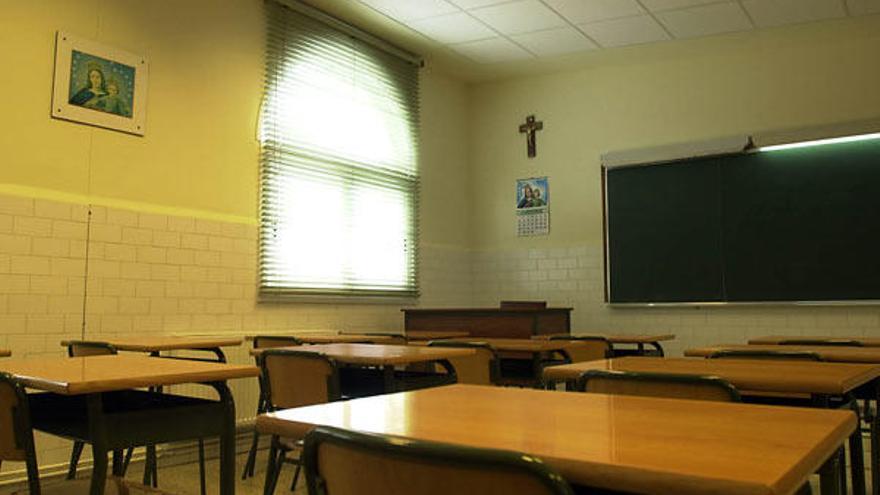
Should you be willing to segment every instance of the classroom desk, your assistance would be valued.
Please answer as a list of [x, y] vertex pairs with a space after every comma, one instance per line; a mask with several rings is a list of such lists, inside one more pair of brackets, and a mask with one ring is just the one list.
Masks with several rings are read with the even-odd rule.
[[380, 335], [351, 334], [331, 333], [297, 333], [289, 332], [287, 333], [272, 333], [247, 335], [245, 339], [249, 341], [253, 341], [255, 337], [260, 336], [294, 337], [306, 344], [321, 344], [344, 343], [371, 343], [378, 344], [390, 342], [394, 339], [395, 335], [390, 335], [386, 336]]
[[[447, 359], [475, 355], [475, 350], [454, 348], [379, 344], [335, 343], [280, 348], [322, 354], [345, 366], [340, 370], [344, 388], [351, 389], [361, 385], [370, 388], [369, 379], [365, 382], [360, 378], [371, 374], [371, 369], [381, 368], [381, 389], [378, 393], [388, 393], [412, 386], [419, 387], [440, 385], [454, 383], [457, 379], [454, 368]], [[446, 370], [446, 374], [396, 372], [395, 367], [420, 363], [437, 363]], [[266, 349], [253, 349], [250, 354], [258, 356]], [[355, 385], [345, 387], [346, 380]], [[350, 370], [355, 372], [350, 374], [344, 373]], [[370, 394], [377, 392], [370, 390]]]
[[[613, 349], [615, 357], [622, 357], [628, 355], [653, 355], [661, 357], [664, 356], [664, 351], [660, 342], [671, 341], [677, 337], [673, 334], [651, 334], [617, 335], [588, 334], [605, 337], [613, 346], [624, 345], [635, 345], [636, 349]], [[540, 336], [533, 336], [534, 339], [549, 339], [553, 335], [542, 335]], [[653, 347], [654, 351], [650, 351], [645, 348], [647, 346]], [[566, 334], [556, 334], [559, 335], [568, 335]]]
[[671, 493], [685, 495], [720, 493], [735, 495], [791, 494], [838, 449], [856, 427], [856, 417], [849, 411], [773, 407], [702, 401], [690, 401], [465, 385], [449, 386], [280, 411], [257, 417], [257, 428], [264, 433], [299, 438], [318, 425], [475, 447], [512, 450], [537, 456], [575, 485], [646, 494]]
[[716, 352], [724, 350], [775, 351], [804, 351], [816, 353], [824, 361], [846, 363], [880, 364], [880, 347], [857, 347], [802, 345], [752, 345], [730, 344], [720, 344], [684, 350], [684, 356], [697, 357], [706, 357]]
[[849, 341], [855, 341], [866, 347], [880, 347], [880, 337], [844, 336], [813, 336], [791, 335], [772, 335], [749, 339], [748, 344], [778, 344], [785, 340], [801, 340], [806, 339], [813, 340], [840, 341], [838, 342]]
[[[591, 369], [688, 374], [720, 377], [728, 381], [739, 390], [747, 392], [810, 394], [817, 405], [827, 406], [831, 398], [841, 398], [848, 403], [858, 387], [875, 385], [880, 374], [880, 365], [781, 360], [715, 359], [624, 357], [548, 367], [544, 369], [544, 379], [550, 382], [575, 380], [583, 372]], [[878, 493], [880, 484], [878, 456], [872, 456], [872, 476], [874, 493]], [[875, 418], [871, 430], [871, 452], [877, 452], [880, 445], [878, 438], [878, 422]], [[854, 434], [850, 440], [851, 452], [862, 453], [861, 434]], [[863, 471], [862, 461], [854, 456], [853, 465], [854, 472]], [[863, 476], [860, 484], [853, 487], [855, 493], [864, 493]]]
[[[226, 380], [258, 376], [260, 370], [253, 366], [154, 358], [140, 355], [108, 355], [73, 358], [52, 358], [0, 361], [0, 371], [12, 374], [27, 387], [46, 392], [30, 394], [29, 401], [34, 428], [52, 434], [92, 444], [94, 462], [90, 495], [103, 495], [107, 471], [107, 453], [135, 446], [186, 440], [215, 436], [220, 436], [220, 495], [234, 495], [235, 443], [235, 415], [233, 398], [226, 384]], [[215, 401], [132, 389], [180, 384], [205, 382], [219, 393], [219, 400]], [[113, 474], [120, 475], [122, 467], [121, 457], [114, 454]]]
[[[242, 339], [237, 337], [167, 336], [145, 336], [143, 337], [117, 337], [107, 338], [101, 337], [92, 340], [110, 344], [120, 351], [143, 352], [155, 357], [160, 356], [162, 352], [186, 350], [187, 351], [202, 351], [215, 353], [216, 359], [211, 361], [226, 363], [226, 358], [221, 347], [234, 347], [242, 344]], [[67, 347], [71, 340], [62, 340], [61, 345]]]
[[406, 331], [405, 337], [411, 341], [425, 341], [447, 339], [461, 337], [468, 337], [470, 332], [464, 331], [439, 331], [417, 330]]

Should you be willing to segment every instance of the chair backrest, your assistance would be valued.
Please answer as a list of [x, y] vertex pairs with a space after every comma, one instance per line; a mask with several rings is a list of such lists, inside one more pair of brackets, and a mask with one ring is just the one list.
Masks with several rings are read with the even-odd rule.
[[67, 347], [69, 357], [80, 357], [106, 355], [113, 355], [117, 354], [117, 349], [112, 345], [106, 342], [94, 341], [69, 341]]
[[653, 397], [731, 402], [740, 402], [740, 394], [729, 382], [717, 377], [682, 374], [589, 370], [580, 375], [576, 388], [581, 391], [617, 395], [631, 395]]
[[325, 427], [318, 427], [305, 436], [303, 456], [309, 493], [313, 495], [357, 495], [365, 493], [381, 493], [389, 495], [441, 495], [475, 493], [486, 495], [572, 495], [572, 490], [566, 481], [537, 458], [516, 452], [472, 448], [432, 442], [406, 440], [388, 436], [355, 432]]
[[550, 337], [550, 340], [561, 340], [570, 341], [577, 344], [566, 347], [563, 352], [571, 363], [590, 361], [604, 359], [612, 357], [612, 346], [609, 340], [602, 336], [583, 336], [555, 335]]
[[428, 347], [445, 347], [473, 349], [476, 355], [453, 358], [447, 358], [455, 369], [458, 383], [482, 385], [488, 385], [495, 384], [500, 374], [500, 361], [495, 350], [487, 343], [438, 340], [428, 342]]
[[730, 349], [726, 350], [721, 350], [713, 352], [705, 357], [712, 359], [724, 358], [739, 359], [778, 360], [794, 360], [817, 361], [822, 361], [821, 356], [815, 352], [803, 351], [773, 350], [761, 350]]
[[838, 339], [818, 339], [805, 338], [801, 339], [788, 339], [780, 341], [778, 345], [804, 345], [827, 346], [858, 347], [863, 347], [864, 343], [856, 340]]
[[337, 365], [333, 360], [319, 353], [287, 349], [266, 349], [259, 357], [270, 411], [323, 403], [340, 400], [340, 383]]
[[302, 342], [297, 337], [291, 336], [267, 335], [260, 335], [253, 337], [253, 349], [264, 349], [280, 347], [289, 347], [302, 345]]

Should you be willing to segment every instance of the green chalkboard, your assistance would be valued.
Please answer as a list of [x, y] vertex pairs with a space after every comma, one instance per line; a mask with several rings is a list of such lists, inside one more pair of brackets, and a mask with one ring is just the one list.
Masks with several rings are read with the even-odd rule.
[[738, 302], [845, 301], [880, 299], [880, 140], [706, 158], [656, 165], [615, 168], [606, 171], [607, 278], [610, 303]]

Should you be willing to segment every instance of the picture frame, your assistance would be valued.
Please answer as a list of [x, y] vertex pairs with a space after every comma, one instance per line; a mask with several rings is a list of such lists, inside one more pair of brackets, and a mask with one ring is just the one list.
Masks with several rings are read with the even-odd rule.
[[146, 58], [120, 49], [83, 38], [58, 30], [56, 40], [55, 68], [51, 117], [96, 126], [141, 136], [145, 135], [146, 100], [148, 85], [148, 64]]

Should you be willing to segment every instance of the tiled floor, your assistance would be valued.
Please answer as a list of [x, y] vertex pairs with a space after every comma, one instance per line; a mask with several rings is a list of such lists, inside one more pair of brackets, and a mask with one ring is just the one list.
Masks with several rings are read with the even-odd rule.
[[[199, 472], [197, 462], [174, 466], [159, 466], [159, 487], [163, 490], [175, 495], [199, 495]], [[255, 472], [255, 476], [246, 480], [241, 480], [241, 475], [246, 459], [246, 455], [237, 456], [236, 469], [236, 495], [262, 495], [265, 477], [266, 459], [266, 451], [262, 451], [258, 457]], [[299, 479], [296, 492], [289, 491], [295, 467], [287, 464], [284, 468], [275, 493], [281, 495], [294, 493], [298, 495], [303, 495], [307, 493], [303, 476]], [[215, 495], [219, 493], [219, 485], [218, 464], [217, 459], [207, 461], [207, 495]], [[131, 465], [128, 478], [134, 480], [141, 480], [143, 472], [143, 464]]]

